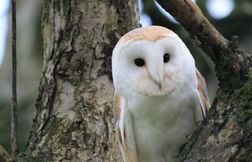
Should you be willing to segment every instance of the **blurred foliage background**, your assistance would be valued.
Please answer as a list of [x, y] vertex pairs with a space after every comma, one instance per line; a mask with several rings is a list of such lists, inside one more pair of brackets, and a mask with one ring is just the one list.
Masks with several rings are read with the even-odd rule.
[[[42, 59], [41, 21], [43, 1], [25, 0], [17, 1], [17, 36], [18, 72], [17, 78], [18, 84], [18, 132], [20, 148], [21, 152], [25, 148], [26, 142], [31, 128], [32, 120], [35, 110], [35, 105], [38, 89]], [[239, 45], [243, 50], [252, 52], [252, 0], [197, 0], [196, 2], [210, 22], [229, 40], [235, 35], [239, 36]], [[188, 47], [196, 60], [197, 67], [206, 79], [211, 101], [214, 97], [218, 83], [214, 74], [214, 68], [212, 63], [202, 51], [195, 46], [184, 29], [170, 17], [162, 13], [157, 4], [152, 0], [139, 0], [139, 11], [141, 15], [141, 24], [144, 26], [153, 24], [164, 26], [176, 32], [181, 37]], [[10, 151], [10, 114], [11, 82], [10, 31], [9, 31], [4, 58], [4, 60], [0, 68], [0, 143]], [[223, 13], [225, 10], [226, 14]]]

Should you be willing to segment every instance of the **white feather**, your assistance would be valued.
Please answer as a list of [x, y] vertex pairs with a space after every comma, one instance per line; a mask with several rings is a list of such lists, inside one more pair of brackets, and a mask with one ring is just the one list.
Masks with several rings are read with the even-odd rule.
[[[125, 162], [129, 161], [126, 154], [125, 147], [128, 146], [136, 162], [167, 162], [176, 156], [181, 146], [186, 142], [187, 138], [194, 130], [196, 121], [203, 119], [201, 107], [203, 106], [200, 100], [200, 95], [198, 91], [198, 84], [194, 60], [186, 46], [176, 34], [169, 30], [162, 27], [153, 26], [137, 29], [130, 32], [123, 36], [114, 49], [112, 59], [112, 72], [115, 89], [117, 93], [123, 100], [120, 107], [121, 111], [119, 124], [122, 141], [122, 152]], [[145, 63], [144, 66], [137, 66], [134, 61], [137, 57], [143, 59]], [[166, 64], [163, 59], [165, 53], [169, 53], [170, 59]]]

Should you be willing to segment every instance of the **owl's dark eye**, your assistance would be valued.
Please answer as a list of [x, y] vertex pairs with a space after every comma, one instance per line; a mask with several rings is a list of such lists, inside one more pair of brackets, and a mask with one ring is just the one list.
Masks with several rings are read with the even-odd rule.
[[145, 61], [141, 58], [136, 58], [134, 61], [135, 65], [139, 67], [141, 67], [145, 65]]
[[167, 53], [165, 53], [163, 57], [163, 62], [165, 63], [169, 62], [170, 58], [170, 55]]

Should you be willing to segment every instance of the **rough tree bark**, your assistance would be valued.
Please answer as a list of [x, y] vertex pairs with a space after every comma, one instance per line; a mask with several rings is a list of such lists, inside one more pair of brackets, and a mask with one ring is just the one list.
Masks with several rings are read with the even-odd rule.
[[111, 78], [111, 59], [112, 49], [120, 36], [130, 30], [138, 26], [139, 19], [137, 5], [134, 0], [119, 1], [107, 0], [44, 0], [43, 25], [43, 42], [44, 48], [42, 73], [36, 107], [37, 111], [28, 145], [27, 151], [20, 156], [20, 161], [91, 161], [96, 162], [117, 161], [121, 161], [121, 156], [114, 137], [114, 132], [112, 108], [113, 90]]
[[244, 52], [237, 48], [237, 44], [236, 39], [229, 41], [222, 36], [209, 22], [202, 14], [199, 8], [190, 0], [157, 0], [161, 5], [164, 8], [174, 16], [189, 33], [194, 42], [204, 50], [214, 63], [216, 72], [219, 82], [220, 89], [218, 89], [217, 96], [212, 105], [209, 115], [209, 119], [195, 132], [193, 137], [184, 147], [178, 157], [178, 161], [215, 161], [219, 162], [230, 161], [251, 161], [252, 157], [252, 68], [252, 55]]
[[[43, 67], [37, 103], [37, 111], [26, 152], [20, 154], [19, 161], [98, 161], [104, 162], [109, 161], [113, 162], [122, 160], [115, 141], [112, 119], [112, 102], [113, 90], [110, 78], [111, 69], [110, 65], [111, 51], [118, 38], [126, 32], [138, 26], [138, 18], [135, 0], [120, 1], [106, 0], [64, 0], [59, 1], [53, 0], [44, 0], [44, 6], [43, 25], [44, 47]], [[197, 129], [191, 139], [182, 149], [177, 161], [250, 161], [252, 156], [252, 84], [251, 55], [245, 53], [237, 48], [235, 42], [226, 40], [202, 15], [199, 8], [189, 0], [156, 0], [181, 23], [190, 34], [193, 40], [206, 52], [216, 65], [216, 73], [221, 84], [209, 114], [209, 119]], [[6, 152], [2, 152], [7, 158], [11, 159]]]

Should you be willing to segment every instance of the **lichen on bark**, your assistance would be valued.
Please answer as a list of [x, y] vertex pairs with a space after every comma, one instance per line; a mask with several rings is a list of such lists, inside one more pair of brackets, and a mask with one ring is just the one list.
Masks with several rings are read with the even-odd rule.
[[220, 89], [214, 102], [209, 114], [211, 117], [209, 120], [202, 124], [200, 128], [195, 132], [195, 136], [193, 138], [182, 150], [179, 157], [178, 156], [179, 161], [189, 160], [200, 161], [248, 161], [251, 159], [252, 151], [251, 147], [252, 143], [252, 126], [251, 128], [252, 120], [252, 115], [251, 110], [252, 102], [251, 98], [252, 94], [251, 88], [252, 84], [252, 77], [240, 89], [236, 89], [234, 93], [223, 93]]
[[251, 114], [252, 102], [251, 98], [252, 94], [251, 87], [252, 76], [251, 78], [252, 55], [244, 52], [237, 47], [236, 39], [229, 41], [223, 37], [203, 15], [197, 5], [190, 0], [157, 0], [162, 6], [176, 18], [189, 33], [193, 41], [206, 52], [215, 65], [216, 74], [219, 81], [219, 87], [216, 98], [212, 104], [207, 120], [203, 122], [195, 132], [190, 141], [182, 148], [177, 160], [180, 161], [250, 161], [252, 153], [252, 139]]
[[[107, 0], [63, 0], [59, 1], [53, 0], [44, 0], [43, 27], [43, 38], [44, 42], [43, 65], [39, 90], [36, 107], [37, 111], [28, 145], [27, 150], [19, 155], [18, 161], [101, 161], [107, 162], [122, 161], [115, 139], [112, 118], [112, 99], [113, 91], [111, 79], [111, 55], [113, 47], [121, 35], [138, 26], [138, 18], [136, 6], [136, 2], [132, 0], [123, 1]], [[175, 12], [174, 16], [181, 16], [179, 20], [184, 27], [189, 31], [193, 40], [209, 53], [210, 58], [215, 62], [217, 72], [220, 82], [220, 88], [209, 114], [209, 119], [202, 124], [195, 132], [191, 139], [184, 147], [177, 161], [249, 161], [252, 157], [251, 149], [252, 143], [251, 98], [252, 94], [251, 75], [248, 71], [248, 67], [251, 67], [251, 57], [232, 47], [232, 42], [225, 40], [218, 32], [215, 38], [216, 31], [213, 26], [205, 30], [209, 22], [205, 19], [198, 21], [201, 17], [199, 8], [189, 8], [187, 4], [192, 4], [191, 0], [170, 0], [169, 3], [183, 3], [185, 7], [179, 10], [174, 6], [171, 13]], [[187, 10], [193, 13], [195, 17], [186, 18], [189, 14]], [[165, 5], [167, 1], [157, 0]], [[184, 14], [175, 13], [180, 10]]]
[[136, 3], [132, 0], [117, 2], [118, 1], [82, 0], [63, 0], [59, 1], [51, 0], [44, 1], [43, 25], [43, 34], [44, 48], [42, 73], [36, 107], [37, 111], [26, 152], [20, 155], [20, 161], [121, 161], [121, 156], [115, 140], [114, 133], [112, 109], [113, 90], [111, 78], [111, 56], [113, 47], [121, 35], [138, 26], [138, 16]]

